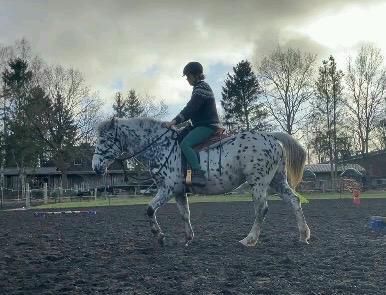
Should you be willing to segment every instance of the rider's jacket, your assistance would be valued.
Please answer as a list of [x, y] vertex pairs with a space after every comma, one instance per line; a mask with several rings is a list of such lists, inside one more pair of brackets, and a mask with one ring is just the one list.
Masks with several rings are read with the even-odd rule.
[[210, 86], [204, 81], [200, 81], [194, 86], [193, 90], [192, 95], [190, 100], [180, 113], [174, 119], [178, 124], [186, 121], [190, 119], [194, 127], [202, 126], [215, 127], [219, 125], [219, 119], [216, 107], [214, 95], [212, 90]]

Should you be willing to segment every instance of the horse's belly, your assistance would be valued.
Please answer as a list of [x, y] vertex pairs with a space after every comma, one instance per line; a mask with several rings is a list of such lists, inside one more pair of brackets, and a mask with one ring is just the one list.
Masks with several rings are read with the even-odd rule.
[[235, 175], [229, 178], [229, 174], [222, 173], [222, 175], [217, 174], [211, 175], [209, 175], [208, 181], [206, 186], [201, 188], [198, 187], [194, 189], [195, 193], [202, 194], [213, 195], [217, 194], [221, 194], [229, 192], [233, 190], [242, 184], [242, 183], [246, 181], [240, 178], [242, 177]]

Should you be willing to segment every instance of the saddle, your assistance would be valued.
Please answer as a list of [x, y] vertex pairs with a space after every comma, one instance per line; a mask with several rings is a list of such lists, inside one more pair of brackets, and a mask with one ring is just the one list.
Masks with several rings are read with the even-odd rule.
[[[225, 129], [220, 127], [218, 127], [214, 133], [207, 139], [203, 142], [193, 147], [193, 148], [197, 153], [203, 150], [208, 149], [214, 147], [218, 144], [221, 144], [222, 140], [232, 136], [234, 134], [228, 133], [227, 133]], [[178, 132], [178, 142], [181, 143], [182, 141], [191, 130], [193, 130], [193, 126], [191, 125], [186, 126], [188, 127], [181, 128]]]
[[[206, 151], [208, 159], [207, 160], [207, 175], [209, 179], [209, 155], [210, 149], [214, 148], [222, 144], [231, 139], [233, 134], [229, 133], [226, 133], [224, 128], [217, 128], [217, 130], [207, 139], [203, 142], [193, 147], [195, 151], [200, 162], [201, 162], [199, 151]], [[182, 157], [182, 170], [186, 172], [184, 173], [185, 177], [185, 184], [190, 187], [191, 184], [192, 172], [186, 161], [185, 157]], [[178, 131], [178, 138], [179, 144], [184, 138], [194, 127], [189, 125], [179, 130]], [[221, 146], [220, 149], [219, 164], [220, 174], [221, 172]]]

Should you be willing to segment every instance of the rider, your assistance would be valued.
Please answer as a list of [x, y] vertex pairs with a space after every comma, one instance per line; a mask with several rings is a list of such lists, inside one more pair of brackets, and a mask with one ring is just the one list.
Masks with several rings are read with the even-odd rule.
[[201, 143], [212, 135], [219, 126], [219, 119], [217, 111], [213, 92], [209, 85], [204, 81], [205, 77], [203, 73], [203, 66], [198, 62], [190, 62], [183, 68], [183, 76], [186, 76], [189, 83], [193, 88], [191, 99], [180, 113], [170, 122], [164, 123], [164, 126], [168, 128], [186, 121], [190, 119], [194, 128], [191, 130], [181, 143], [181, 149], [192, 169], [192, 185], [205, 186], [206, 182], [205, 171], [201, 170], [198, 158], [192, 147]]

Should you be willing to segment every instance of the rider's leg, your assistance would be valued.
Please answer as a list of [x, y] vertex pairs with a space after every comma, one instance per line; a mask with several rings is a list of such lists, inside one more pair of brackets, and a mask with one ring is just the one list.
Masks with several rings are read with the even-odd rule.
[[194, 146], [201, 143], [206, 139], [213, 134], [215, 130], [211, 128], [207, 127], [196, 127], [185, 137], [181, 143], [181, 149], [188, 162], [193, 170], [200, 170], [200, 165], [196, 154], [194, 150], [193, 151], [193, 146]]
[[210, 137], [215, 131], [213, 128], [205, 127], [196, 127], [185, 137], [181, 143], [181, 149], [187, 161], [190, 165], [192, 169], [193, 175], [193, 184], [200, 184], [205, 185], [204, 171], [202, 171], [195, 151], [194, 152], [193, 146], [202, 143], [206, 139]]

